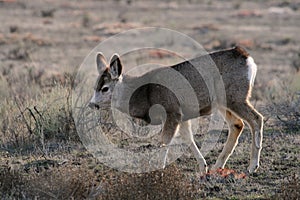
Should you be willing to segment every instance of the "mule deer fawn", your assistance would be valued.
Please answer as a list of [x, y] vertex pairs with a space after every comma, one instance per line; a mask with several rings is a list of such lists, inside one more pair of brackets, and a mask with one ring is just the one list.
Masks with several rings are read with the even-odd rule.
[[[242, 47], [237, 47], [207, 54], [172, 66], [159, 68], [137, 77], [130, 76], [122, 73], [122, 63], [119, 56], [115, 54], [111, 57], [109, 65], [102, 53], [98, 53], [96, 57], [97, 68], [99, 75], [94, 90], [94, 94], [89, 104], [90, 108], [97, 108], [112, 101], [112, 94], [117, 82], [121, 85], [122, 89], [118, 91], [118, 97], [122, 98], [128, 89], [143, 79], [153, 78], [167, 68], [177, 71], [188, 81], [195, 92], [200, 107], [192, 107], [189, 105], [181, 105], [174, 93], [167, 88], [161, 85], [152, 83], [146, 84], [136, 89], [130, 98], [128, 109], [122, 108], [122, 103], [116, 104], [117, 109], [128, 114], [132, 117], [142, 119], [147, 122], [155, 124], [158, 123], [149, 116], [149, 110], [153, 105], [160, 104], [165, 108], [166, 118], [162, 130], [162, 144], [169, 145], [177, 130], [183, 139], [190, 143], [190, 147], [199, 164], [201, 174], [207, 173], [207, 165], [205, 160], [194, 141], [191, 126], [191, 119], [210, 114], [212, 109], [213, 105], [222, 113], [229, 127], [229, 131], [226, 143], [215, 164], [212, 169], [224, 168], [225, 164], [237, 145], [239, 137], [244, 127], [244, 121], [249, 125], [252, 135], [252, 141], [250, 163], [248, 170], [250, 173], [254, 172], [258, 169], [263, 135], [263, 117], [259, 112], [254, 109], [249, 100], [254, 81], [256, 75], [257, 67], [252, 58]], [[194, 66], [200, 67], [206, 65], [205, 60], [209, 57], [217, 67], [222, 78], [226, 94], [226, 104], [220, 104], [217, 99], [211, 99], [206, 85], [203, 79]], [[121, 99], [116, 99], [116, 101], [121, 101]]]

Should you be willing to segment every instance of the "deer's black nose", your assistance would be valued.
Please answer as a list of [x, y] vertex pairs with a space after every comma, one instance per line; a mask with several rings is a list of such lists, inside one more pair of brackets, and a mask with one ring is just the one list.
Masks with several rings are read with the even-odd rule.
[[91, 102], [87, 105], [92, 109], [100, 109], [100, 106], [97, 104]]

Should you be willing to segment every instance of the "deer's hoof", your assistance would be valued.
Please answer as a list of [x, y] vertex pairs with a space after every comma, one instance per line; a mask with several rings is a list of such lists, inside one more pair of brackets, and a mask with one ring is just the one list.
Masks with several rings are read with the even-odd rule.
[[250, 165], [248, 168], [248, 172], [251, 174], [257, 171], [259, 167], [259, 164], [254, 164], [256, 165]]
[[199, 168], [200, 172], [199, 170], [200, 176], [205, 176], [206, 175], [208, 171], [208, 167], [207, 164], [203, 164], [205, 165], [201, 165], [199, 166], [200, 170]]

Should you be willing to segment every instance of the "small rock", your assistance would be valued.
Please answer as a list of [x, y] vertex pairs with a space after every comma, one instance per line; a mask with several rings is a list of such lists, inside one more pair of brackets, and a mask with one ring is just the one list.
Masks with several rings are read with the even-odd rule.
[[44, 10], [41, 11], [41, 16], [44, 17], [53, 17], [54, 16], [54, 12], [57, 10], [53, 8], [50, 9]]
[[13, 26], [10, 26], [10, 33], [20, 32], [19, 31], [19, 27], [15, 25], [11, 25]]
[[285, 14], [289, 14], [293, 13], [293, 10], [291, 8], [287, 7], [281, 7], [283, 8], [279, 7], [270, 7], [268, 10], [269, 13], [272, 14], [281, 15]]

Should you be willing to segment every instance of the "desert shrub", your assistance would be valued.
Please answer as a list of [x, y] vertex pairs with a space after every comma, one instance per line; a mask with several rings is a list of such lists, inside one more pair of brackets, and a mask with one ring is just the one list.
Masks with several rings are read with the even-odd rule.
[[31, 97], [32, 98], [21, 96], [21, 97], [17, 94], [3, 100], [3, 106], [1, 106], [0, 113], [2, 119], [0, 123], [0, 137], [1, 135], [0, 146], [1, 146], [7, 149], [20, 149], [25, 150], [32, 149], [37, 146], [41, 146], [44, 150], [45, 143], [51, 140], [60, 141], [78, 141], [78, 138], [72, 116], [71, 109], [71, 97], [70, 86], [63, 86], [58, 84], [50, 90], [52, 91], [42, 92], [37, 96]]
[[71, 101], [70, 92], [68, 88], [58, 86], [49, 93], [43, 94], [39, 100], [33, 104], [26, 108], [30, 114], [30, 118], [32, 126], [32, 132], [40, 138], [45, 140], [52, 139], [64, 140], [64, 141], [77, 139], [77, 135], [76, 133], [71, 111]]
[[296, 98], [292, 98], [291, 100], [287, 100], [279, 103], [275, 103], [273, 104], [275, 113], [274, 113], [276, 117], [280, 123], [282, 127], [286, 130], [293, 131], [299, 131], [300, 129], [300, 98], [298, 97]]
[[266, 110], [266, 117], [272, 119], [275, 124], [280, 127], [284, 130], [289, 131], [296, 132], [300, 130], [300, 95], [299, 91], [295, 91], [292, 86], [292, 81], [283, 79], [284, 80], [279, 81], [277, 88], [273, 88], [271, 92], [269, 92], [268, 101], [271, 103], [267, 105]]
[[7, 166], [0, 170], [0, 198], [3, 199], [87, 199], [96, 198], [100, 193], [95, 180], [94, 173], [85, 166], [65, 165], [67, 166], [56, 167], [41, 171], [38, 174], [34, 171], [27, 173], [21, 170], [17, 171], [13, 171]]
[[27, 196], [33, 199], [35, 198], [42, 199], [90, 199], [96, 197], [98, 191], [93, 172], [85, 166], [80, 166], [68, 165], [57, 168], [53, 168], [49, 170], [42, 171], [41, 173], [33, 173], [28, 180]]
[[0, 198], [3, 199], [19, 199], [23, 197], [24, 193], [23, 194], [24, 191], [23, 190], [26, 183], [24, 179], [21, 174], [17, 171], [15, 171], [11, 170], [8, 166], [1, 166], [0, 169]]
[[197, 190], [196, 186], [191, 183], [183, 173], [183, 172], [174, 165], [169, 165], [166, 169], [157, 171], [139, 174], [132, 174], [120, 172], [113, 170], [109, 172], [100, 172], [98, 176], [100, 180], [102, 187], [103, 192], [99, 199], [147, 199], [151, 200], [158, 199], [196, 199]]
[[10, 99], [10, 100], [6, 99], [5, 101], [4, 99], [4, 104], [1, 108], [0, 111], [1, 119], [0, 123], [1, 127], [0, 136], [0, 147], [4, 148], [8, 151], [11, 151], [16, 148], [26, 148], [30, 146], [28, 141], [32, 140], [33, 138], [32, 132], [27, 130], [31, 130], [31, 124], [24, 123], [27, 117], [27, 113], [23, 110], [21, 110], [19, 103]]

